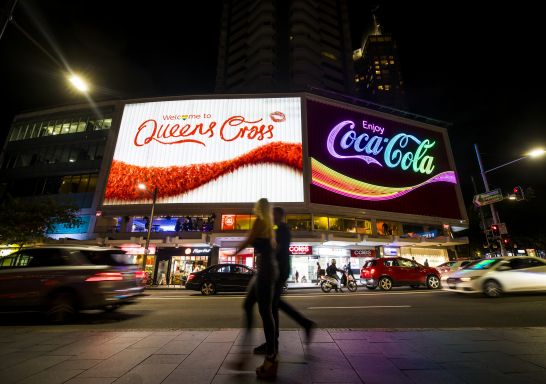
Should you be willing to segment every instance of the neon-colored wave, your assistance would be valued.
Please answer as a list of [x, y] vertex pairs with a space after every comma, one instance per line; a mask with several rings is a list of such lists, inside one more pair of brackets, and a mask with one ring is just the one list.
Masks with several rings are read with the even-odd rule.
[[377, 201], [388, 200], [397, 198], [425, 185], [438, 182], [456, 183], [455, 173], [451, 171], [442, 172], [419, 184], [413, 186], [403, 187], [390, 187], [371, 184], [354, 179], [344, 175], [330, 168], [311, 157], [312, 173], [312, 184], [338, 194], [355, 199]]
[[126, 201], [141, 200], [143, 196], [136, 186], [139, 183], [144, 183], [152, 189], [158, 187], [158, 197], [168, 197], [177, 196], [206, 184], [226, 174], [233, 172], [239, 168], [248, 165], [269, 163], [282, 165], [302, 171], [302, 145], [297, 143], [274, 142], [262, 146], [230, 160], [209, 163], [162, 167], [148, 167], [129, 164], [114, 159], [111, 167], [105, 194], [105, 199], [117, 199]]

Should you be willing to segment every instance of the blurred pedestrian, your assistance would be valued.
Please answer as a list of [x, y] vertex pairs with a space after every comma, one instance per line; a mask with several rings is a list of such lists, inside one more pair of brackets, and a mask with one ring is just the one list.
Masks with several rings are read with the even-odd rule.
[[426, 267], [429, 267], [428, 259], [426, 259], [424, 263], [425, 268]]
[[296, 269], [295, 275], [295, 279], [296, 283], [298, 283], [299, 277], [299, 273]]

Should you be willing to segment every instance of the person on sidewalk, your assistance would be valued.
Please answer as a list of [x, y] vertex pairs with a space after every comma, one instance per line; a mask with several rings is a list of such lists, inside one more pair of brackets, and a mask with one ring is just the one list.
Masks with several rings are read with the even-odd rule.
[[[247, 339], [252, 327], [252, 308], [257, 301], [259, 312], [262, 319], [265, 339], [265, 358], [263, 364], [255, 369], [259, 379], [272, 379], [276, 377], [278, 366], [276, 340], [276, 331], [275, 318], [273, 314], [274, 292], [277, 288], [279, 274], [277, 261], [274, 255], [275, 238], [271, 208], [267, 198], [260, 198], [254, 208], [256, 219], [247, 237], [239, 247], [234, 256], [250, 245], [253, 246], [256, 257], [256, 266], [257, 272], [253, 277], [248, 287], [244, 306], [246, 317], [246, 328], [245, 339]], [[234, 363], [236, 369], [242, 369], [243, 360]]]
[[321, 267], [319, 262], [316, 263], [317, 267], [317, 285], [320, 285], [320, 280], [321, 282], [320, 278], [322, 274]]
[[295, 276], [295, 282], [298, 283], [299, 281], [299, 273], [296, 269]]
[[[284, 210], [280, 207], [273, 208], [273, 216], [276, 227], [276, 241], [277, 245], [276, 252], [276, 257], [279, 268], [279, 279], [275, 288], [273, 306], [273, 312], [276, 328], [276, 339], [275, 339], [277, 350], [279, 342], [279, 309], [305, 329], [306, 335], [306, 341], [309, 343], [312, 329], [316, 326], [314, 322], [306, 317], [285, 301], [280, 298], [283, 291], [283, 286], [288, 278], [290, 273], [291, 267], [290, 262], [289, 249], [291, 238], [290, 230], [284, 220], [285, 215]], [[266, 344], [262, 344], [254, 349], [254, 354], [261, 354], [266, 353]], [[247, 301], [245, 301], [245, 309], [251, 313], [254, 303], [247, 297]]]

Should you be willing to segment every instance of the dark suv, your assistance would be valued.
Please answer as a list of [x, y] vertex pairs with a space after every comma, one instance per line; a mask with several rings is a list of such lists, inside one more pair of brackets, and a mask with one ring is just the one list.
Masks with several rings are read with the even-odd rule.
[[414, 261], [400, 257], [390, 257], [386, 258], [378, 258], [367, 261], [361, 270], [361, 278], [368, 289], [374, 289], [378, 287], [382, 290], [388, 291], [394, 286], [410, 286], [415, 289], [421, 286], [425, 286], [430, 289], [437, 289], [441, 287], [440, 278], [440, 273], [434, 268], [424, 266]]
[[143, 273], [132, 261], [132, 257], [118, 248], [57, 246], [53, 247], [45, 247], [25, 248], [16, 253], [0, 258], [0, 310], [43, 310], [52, 322], [63, 322], [69, 319], [81, 309], [98, 309], [113, 310], [121, 305], [131, 303], [144, 290]]

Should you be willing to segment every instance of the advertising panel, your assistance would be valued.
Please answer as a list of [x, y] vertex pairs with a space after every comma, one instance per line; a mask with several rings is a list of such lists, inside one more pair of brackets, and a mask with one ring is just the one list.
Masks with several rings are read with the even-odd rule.
[[253, 202], [264, 196], [274, 202], [303, 202], [302, 151], [301, 102], [299, 97], [278, 98], [216, 99], [182, 100], [129, 104], [125, 106], [105, 193], [104, 205], [116, 205], [149, 203], [151, 197], [137, 187], [139, 183], [145, 184], [148, 191], [158, 188], [158, 203], [190, 203]]
[[443, 133], [439, 130], [427, 129], [417, 125], [349, 109], [342, 104], [334, 104], [307, 99], [307, 126], [309, 134], [309, 152], [312, 175], [312, 184], [310, 188], [310, 201], [314, 203], [450, 218], [461, 218], [457, 194], [457, 181], [455, 173], [450, 164]]
[[376, 253], [375, 249], [360, 249], [356, 250], [351, 250], [351, 257], [355, 258], [358, 257], [376, 257]]
[[312, 246], [306, 245], [290, 245], [289, 248], [290, 255], [311, 255], [313, 254], [313, 250]]

